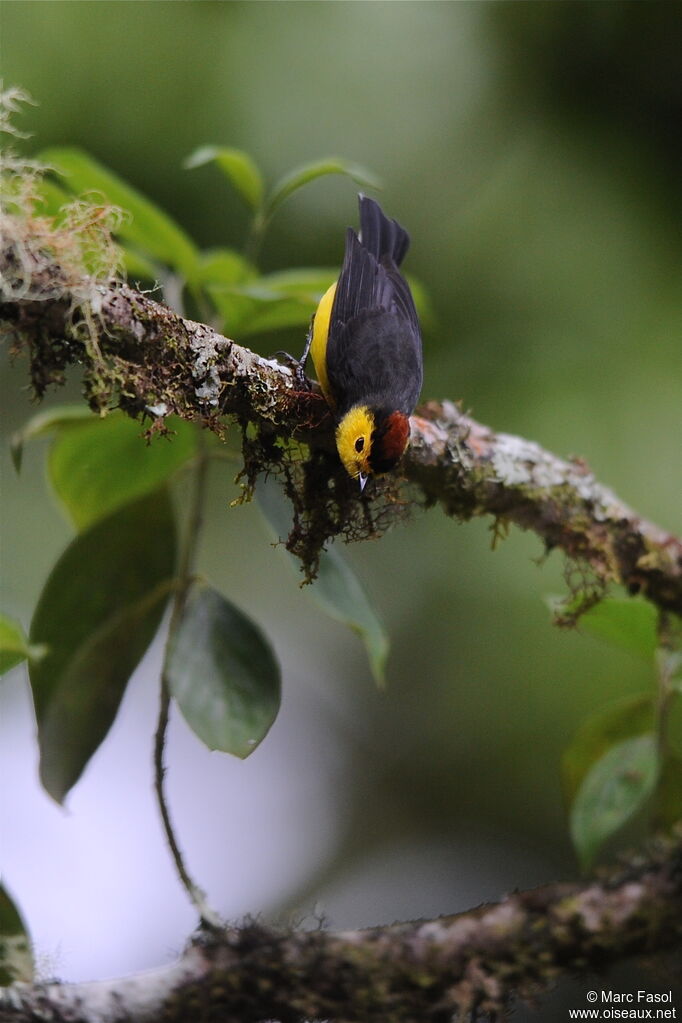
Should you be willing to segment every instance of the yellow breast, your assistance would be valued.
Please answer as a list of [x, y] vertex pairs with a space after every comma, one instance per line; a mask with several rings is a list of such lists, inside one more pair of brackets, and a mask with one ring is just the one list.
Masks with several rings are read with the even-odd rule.
[[312, 357], [317, 379], [329, 404], [333, 406], [335, 403], [330, 391], [326, 363], [326, 352], [331, 314], [336, 288], [336, 281], [325, 293], [320, 301], [314, 318], [312, 339], [310, 352]]

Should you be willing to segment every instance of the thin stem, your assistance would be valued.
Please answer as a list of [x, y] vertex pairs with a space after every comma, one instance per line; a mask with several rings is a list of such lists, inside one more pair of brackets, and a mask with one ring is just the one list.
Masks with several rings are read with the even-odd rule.
[[265, 212], [262, 208], [257, 210], [251, 222], [243, 249], [243, 255], [250, 263], [255, 263], [259, 253], [263, 238], [269, 219]]
[[181, 622], [188, 592], [193, 578], [194, 565], [202, 525], [208, 463], [209, 459], [202, 431], [199, 429], [199, 453], [196, 463], [191, 504], [186, 533], [181, 551], [177, 580], [177, 588], [174, 597], [161, 675], [159, 712], [154, 743], [154, 785], [162, 823], [173, 861], [182, 884], [199, 914], [203, 925], [214, 928], [222, 926], [219, 917], [209, 906], [204, 892], [192, 879], [188, 871], [174, 831], [165, 790], [166, 767], [164, 761], [166, 737], [170, 713], [171, 698], [168, 671], [170, 652], [175, 635]]
[[658, 646], [655, 656], [657, 679], [657, 691], [654, 711], [655, 717], [654, 723], [658, 758], [661, 765], [666, 754], [667, 742], [666, 726], [667, 722], [668, 696], [667, 662], [668, 658], [668, 616], [661, 612], [658, 617]]
[[670, 710], [674, 694], [671, 683], [672, 673], [667, 663], [668, 659], [667, 652], [659, 654], [658, 665], [658, 695], [656, 703], [656, 740], [659, 762], [662, 765], [669, 751], [668, 734], [668, 722]]

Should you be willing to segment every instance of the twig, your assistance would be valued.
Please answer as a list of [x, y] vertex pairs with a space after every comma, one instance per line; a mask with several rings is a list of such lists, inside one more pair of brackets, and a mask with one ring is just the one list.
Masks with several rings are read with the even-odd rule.
[[165, 744], [170, 711], [171, 696], [168, 675], [168, 667], [176, 634], [181, 623], [188, 592], [193, 576], [194, 565], [201, 529], [205, 496], [208, 461], [202, 431], [198, 431], [199, 454], [196, 463], [191, 507], [178, 568], [177, 585], [174, 595], [161, 675], [159, 712], [154, 741], [154, 786], [163, 827], [172, 857], [181, 882], [199, 913], [202, 924], [206, 927], [215, 928], [221, 925], [220, 918], [209, 906], [204, 892], [190, 877], [174, 831], [165, 790], [166, 767], [164, 762]]

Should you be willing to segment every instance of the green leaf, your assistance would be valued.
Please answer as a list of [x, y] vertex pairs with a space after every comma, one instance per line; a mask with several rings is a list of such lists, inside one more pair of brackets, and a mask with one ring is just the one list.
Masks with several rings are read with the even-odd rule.
[[593, 765], [584, 780], [574, 802], [571, 814], [571, 834], [582, 865], [588, 869], [604, 842], [622, 827], [642, 806], [654, 791], [659, 773], [656, 739], [651, 732], [624, 741], [613, 747]]
[[[336, 548], [332, 548], [321, 554], [317, 579], [306, 590], [318, 604], [330, 617], [345, 624], [359, 635], [366, 649], [373, 677], [378, 685], [382, 686], [385, 681], [385, 667], [389, 650], [388, 637], [361, 583]], [[256, 493], [259, 506], [266, 520], [279, 540], [286, 540], [291, 528], [292, 513], [291, 508], [275, 480], [271, 477], [265, 480], [261, 478], [258, 482]], [[290, 562], [298, 571], [298, 564], [292, 555], [287, 555]]]
[[378, 189], [382, 186], [379, 181], [370, 171], [359, 165], [343, 159], [333, 157], [329, 157], [297, 167], [278, 181], [268, 197], [266, 203], [266, 217], [270, 217], [283, 202], [294, 192], [315, 179], [332, 174], [341, 174], [349, 177], [363, 188]]
[[272, 294], [262, 289], [236, 286], [209, 285], [207, 290], [222, 319], [222, 330], [230, 336], [244, 338], [261, 332], [281, 329], [291, 326], [308, 326], [316, 306], [316, 302], [296, 297]]
[[117, 233], [124, 240], [130, 242], [144, 252], [179, 270], [187, 280], [193, 280], [198, 258], [198, 251], [189, 237], [173, 219], [150, 200], [82, 150], [69, 147], [55, 147], [44, 150], [40, 155], [40, 159], [51, 166], [70, 190], [76, 195], [91, 192], [98, 193], [108, 202], [129, 213], [131, 217], [123, 222]]
[[236, 285], [255, 278], [257, 274], [255, 267], [239, 253], [229, 248], [219, 248], [202, 252], [197, 273], [197, 282], [203, 284]]
[[[204, 272], [200, 272], [218, 309], [230, 324], [230, 329], [241, 336], [292, 326], [307, 326], [321, 298], [338, 276], [338, 271], [330, 268], [295, 268], [288, 270], [231, 281], [214, 273], [210, 278]], [[420, 314], [424, 323], [429, 317], [433, 322], [433, 314], [423, 289], [415, 293], [415, 301], [421, 305]]]
[[38, 726], [41, 781], [48, 792], [59, 803], [81, 775], [87, 763], [105, 737], [115, 717], [128, 680], [158, 628], [173, 577], [176, 545], [175, 521], [169, 495], [164, 489], [124, 506], [77, 537], [64, 552], [50, 574], [37, 605], [30, 632], [31, 643], [44, 645], [47, 653], [28, 667]]
[[195, 584], [189, 593], [179, 627], [171, 639], [166, 669], [171, 691], [190, 727], [206, 746], [245, 758], [258, 746], [275, 720], [280, 704], [280, 670], [268, 640], [258, 626], [218, 592], [206, 584]]
[[23, 457], [23, 450], [26, 443], [35, 438], [58, 430], [64, 426], [76, 424], [90, 423], [96, 418], [91, 410], [83, 404], [65, 404], [41, 412], [32, 417], [21, 430], [14, 433], [10, 440], [10, 448], [13, 465], [18, 473], [21, 468]]
[[654, 656], [658, 644], [657, 627], [658, 615], [656, 609], [650, 602], [638, 597], [628, 598], [605, 598], [579, 618], [579, 627], [591, 635], [639, 656], [650, 662]]
[[309, 301], [317, 305], [320, 299], [339, 275], [339, 269], [321, 267], [293, 268], [264, 275], [251, 282], [252, 287], [264, 289], [268, 293], [280, 296], [296, 296]]
[[205, 145], [195, 150], [185, 161], [183, 165], [186, 169], [192, 169], [214, 161], [231, 182], [237, 191], [252, 209], [256, 210], [263, 204], [264, 184], [261, 172], [251, 157], [244, 151], [230, 147]]
[[149, 444], [144, 441], [141, 425], [123, 414], [113, 414], [73, 429], [61, 429], [49, 453], [48, 474], [55, 492], [79, 531], [123, 505], [155, 490], [196, 454], [198, 428], [176, 417], [168, 417], [163, 423], [174, 432], [169, 436], [155, 436]]
[[373, 676], [378, 685], [383, 686], [385, 682], [385, 669], [389, 648], [389, 641], [384, 628], [377, 616], [361, 583], [336, 548], [332, 547], [324, 553], [320, 559], [318, 575], [311, 588], [313, 597], [329, 616], [348, 626], [360, 636], [366, 648]]
[[562, 779], [567, 805], [571, 805], [589, 770], [610, 748], [624, 740], [652, 730], [654, 725], [654, 703], [652, 694], [645, 693], [620, 700], [587, 719], [578, 730], [562, 758]]
[[29, 648], [26, 636], [20, 624], [7, 616], [0, 614], [0, 677], [29, 657]]
[[247, 316], [243, 311], [240, 332], [240, 337], [246, 337], [268, 331], [273, 331], [294, 326], [308, 327], [312, 314], [316, 307], [316, 303], [295, 297], [262, 297], [246, 296], [253, 301]]
[[337, 271], [323, 269], [303, 268], [278, 272], [262, 276], [254, 276], [235, 283], [212, 281], [207, 282], [207, 290], [224, 320], [226, 330], [241, 337], [292, 326], [302, 326], [307, 327], [321, 297], [337, 276]]
[[0, 885], [0, 986], [6, 987], [17, 982], [29, 983], [33, 980], [34, 970], [33, 956], [28, 932], [20, 914], [4, 885]]

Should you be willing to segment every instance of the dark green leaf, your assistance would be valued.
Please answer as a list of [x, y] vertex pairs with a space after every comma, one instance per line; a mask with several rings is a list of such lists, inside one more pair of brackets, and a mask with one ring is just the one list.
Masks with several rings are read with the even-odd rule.
[[[388, 637], [362, 585], [336, 548], [332, 547], [321, 555], [317, 579], [306, 590], [329, 616], [345, 624], [359, 635], [365, 646], [373, 676], [378, 685], [383, 685], [385, 680], [385, 667], [389, 649]], [[275, 535], [281, 540], [286, 540], [291, 528], [292, 515], [290, 506], [275, 479], [259, 480], [256, 492], [259, 506]], [[298, 564], [292, 555], [287, 555], [290, 562], [298, 571]]]
[[582, 865], [588, 869], [604, 842], [618, 831], [643, 805], [654, 791], [659, 773], [656, 739], [651, 732], [624, 741], [613, 747], [593, 765], [584, 780], [573, 804], [571, 815], [571, 834]]
[[103, 419], [95, 419], [86, 425], [61, 430], [50, 451], [48, 463], [49, 477], [56, 493], [77, 528], [81, 530], [125, 504], [155, 490], [196, 454], [197, 430], [193, 425], [175, 417], [169, 417], [164, 423], [174, 432], [167, 436], [155, 436], [148, 445], [143, 437], [141, 425], [123, 414], [111, 414]]
[[258, 746], [275, 720], [280, 704], [280, 671], [271, 647], [261, 629], [242, 612], [207, 584], [197, 584], [190, 590], [180, 625], [171, 640], [166, 670], [171, 691], [190, 727], [206, 746], [245, 758]]
[[25, 444], [36, 437], [50, 433], [68, 425], [90, 423], [94, 421], [95, 417], [91, 410], [84, 404], [74, 405], [67, 404], [48, 409], [37, 414], [30, 419], [21, 430], [14, 433], [10, 440], [11, 457], [16, 471], [20, 472], [23, 456], [23, 451]]
[[579, 627], [593, 636], [641, 657], [650, 662], [658, 646], [657, 627], [658, 613], [653, 604], [643, 598], [632, 597], [628, 598], [605, 598], [579, 618]]
[[313, 597], [330, 616], [343, 623], [359, 634], [366, 648], [374, 680], [380, 685], [385, 684], [385, 667], [389, 649], [389, 641], [383, 626], [379, 620], [360, 581], [335, 547], [331, 547], [320, 558], [318, 575], [311, 588]]
[[31, 643], [44, 645], [46, 652], [29, 670], [38, 727], [41, 781], [46, 789], [59, 803], [79, 778], [88, 761], [103, 740], [113, 722], [128, 679], [158, 628], [173, 575], [176, 543], [174, 516], [168, 493], [164, 489], [125, 506], [78, 536], [68, 547], [51, 572], [36, 608], [30, 634]]
[[115, 718], [127, 683], [150, 643], [158, 627], [170, 588], [167, 580], [146, 596], [111, 618], [81, 643], [51, 696], [50, 702], [39, 724], [40, 776], [45, 789], [60, 803], [80, 776], [86, 764], [106, 736]]
[[279, 180], [275, 185], [266, 202], [266, 216], [270, 217], [283, 202], [294, 192], [315, 179], [332, 174], [341, 174], [349, 177], [362, 187], [377, 189], [381, 187], [379, 180], [369, 171], [359, 165], [346, 160], [331, 157], [309, 163], [296, 168]]
[[25, 925], [19, 912], [4, 886], [0, 884], [0, 986], [5, 987], [17, 982], [29, 983], [33, 980], [34, 966], [30, 940]]
[[587, 719], [578, 730], [562, 758], [562, 778], [567, 805], [571, 805], [589, 770], [610, 748], [624, 740], [652, 730], [654, 725], [654, 703], [652, 693], [643, 693], [616, 702]]
[[228, 178], [241, 196], [252, 209], [256, 210], [261, 206], [264, 192], [264, 184], [261, 172], [251, 157], [246, 153], [238, 149], [222, 146], [207, 146], [196, 149], [184, 162], [184, 168], [189, 169], [205, 165], [210, 162], [215, 162], [221, 170]]
[[146, 197], [86, 153], [76, 148], [64, 147], [53, 147], [42, 152], [39, 158], [52, 167], [69, 189], [76, 195], [92, 192], [102, 196], [105, 201], [119, 207], [131, 216], [122, 223], [117, 233], [124, 240], [132, 243], [144, 252], [178, 270], [188, 280], [193, 280], [199, 254], [190, 238], [167, 214]]
[[0, 676], [6, 673], [29, 656], [28, 642], [24, 632], [19, 623], [0, 613]]

